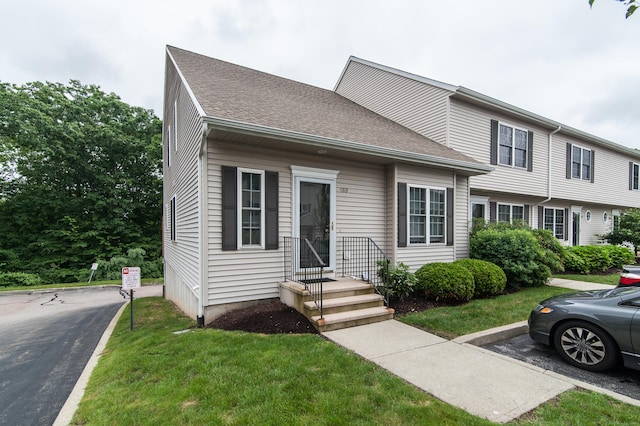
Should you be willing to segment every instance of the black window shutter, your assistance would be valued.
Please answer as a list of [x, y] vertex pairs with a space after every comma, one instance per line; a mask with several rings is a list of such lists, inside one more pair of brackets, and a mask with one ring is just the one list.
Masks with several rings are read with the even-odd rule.
[[569, 226], [569, 210], [570, 209], [566, 208], [564, 210], [564, 239], [565, 241], [569, 240], [568, 229], [569, 229], [568, 224]]
[[491, 120], [491, 129], [490, 152], [490, 164], [494, 165], [498, 165], [498, 131], [499, 133], [498, 124], [498, 120]]
[[446, 242], [447, 246], [451, 246], [454, 245], [454, 188], [447, 188], [446, 191]]
[[489, 202], [489, 221], [493, 223], [495, 223], [497, 220], [497, 203], [495, 202]]
[[524, 206], [524, 218], [523, 216], [524, 221], [528, 226], [529, 224], [529, 214], [530, 206], [526, 204]]
[[407, 233], [407, 184], [398, 182], [398, 247], [407, 247], [407, 240], [408, 236]]
[[539, 206], [538, 209], [538, 229], [544, 229], [544, 208], [543, 206]]
[[237, 250], [237, 173], [237, 167], [222, 166], [222, 250]]
[[532, 131], [528, 131], [528, 137], [527, 158], [527, 170], [530, 172], [534, 171], [533, 170], [533, 133]]
[[629, 162], [629, 190], [633, 190], [634, 164], [633, 162]]
[[270, 250], [277, 250], [279, 247], [279, 229], [278, 206], [279, 202], [278, 173], [270, 171], [265, 171], [265, 202], [266, 206], [265, 219], [265, 249]]
[[590, 179], [591, 183], [594, 183], [595, 167], [595, 151], [593, 150], [591, 150], [591, 163], [590, 167], [591, 173]]
[[572, 147], [571, 143], [567, 143], [566, 148], [566, 178], [571, 180], [572, 176], [572, 161], [571, 157], [572, 153]]

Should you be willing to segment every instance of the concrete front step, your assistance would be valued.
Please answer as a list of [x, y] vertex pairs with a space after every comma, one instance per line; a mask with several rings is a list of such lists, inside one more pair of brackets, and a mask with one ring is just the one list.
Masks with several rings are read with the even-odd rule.
[[310, 317], [310, 320], [319, 331], [323, 332], [362, 325], [392, 319], [394, 311], [392, 308], [387, 308], [382, 306], [378, 307], [361, 309], [344, 312], [323, 315], [323, 319], [318, 315]]
[[[359, 295], [334, 298], [323, 298], [323, 314], [327, 315], [330, 314], [363, 309], [384, 306], [384, 300], [382, 296], [374, 293], [370, 294], [363, 294]], [[318, 308], [315, 302], [311, 301], [304, 302], [305, 315], [309, 318], [320, 314]]]

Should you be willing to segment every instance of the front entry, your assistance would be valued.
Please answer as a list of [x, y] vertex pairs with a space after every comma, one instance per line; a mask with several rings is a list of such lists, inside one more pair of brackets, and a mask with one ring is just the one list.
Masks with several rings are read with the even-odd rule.
[[[335, 271], [335, 249], [336, 245], [335, 230], [335, 178], [336, 172], [331, 173], [330, 177], [325, 177], [328, 173], [314, 169], [304, 169], [298, 168], [294, 173], [295, 192], [294, 201], [295, 226], [294, 231], [295, 237], [308, 240], [311, 245], [325, 265], [326, 269]], [[300, 256], [300, 267], [304, 269], [306, 256]]]
[[579, 212], [574, 211], [573, 214], [573, 226], [572, 245], [575, 246], [579, 246], [580, 244], [580, 223], [581, 213]]

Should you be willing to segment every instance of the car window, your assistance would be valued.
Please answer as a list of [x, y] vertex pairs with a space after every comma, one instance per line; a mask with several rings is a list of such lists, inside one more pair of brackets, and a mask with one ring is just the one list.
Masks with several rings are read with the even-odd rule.
[[626, 302], [625, 304], [628, 305], [636, 307], [640, 307], [640, 298], [636, 299], [634, 299]]

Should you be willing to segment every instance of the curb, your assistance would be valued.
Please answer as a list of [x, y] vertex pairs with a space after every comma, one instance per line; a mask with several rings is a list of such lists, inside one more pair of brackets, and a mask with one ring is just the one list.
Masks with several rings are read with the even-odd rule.
[[123, 304], [106, 328], [97, 345], [93, 353], [88, 361], [79, 378], [53, 424], [53, 426], [65, 426], [70, 424], [74, 414], [83, 396], [91, 374], [104, 350], [107, 343], [115, 327], [123, 312], [129, 304], [129, 302]]
[[67, 287], [55, 288], [40, 289], [28, 290], [18, 290], [4, 291], [0, 292], [0, 297], [5, 296], [14, 295], [18, 294], [19, 295], [46, 294], [51, 293], [71, 291], [80, 291], [93, 289], [94, 290], [105, 290], [117, 288], [121, 288], [121, 285], [113, 284], [106, 284], [108, 285], [90, 286]]
[[458, 337], [452, 340], [453, 342], [460, 343], [467, 343], [476, 346], [482, 346], [499, 342], [500, 341], [509, 339], [530, 332], [527, 320], [478, 332]]

